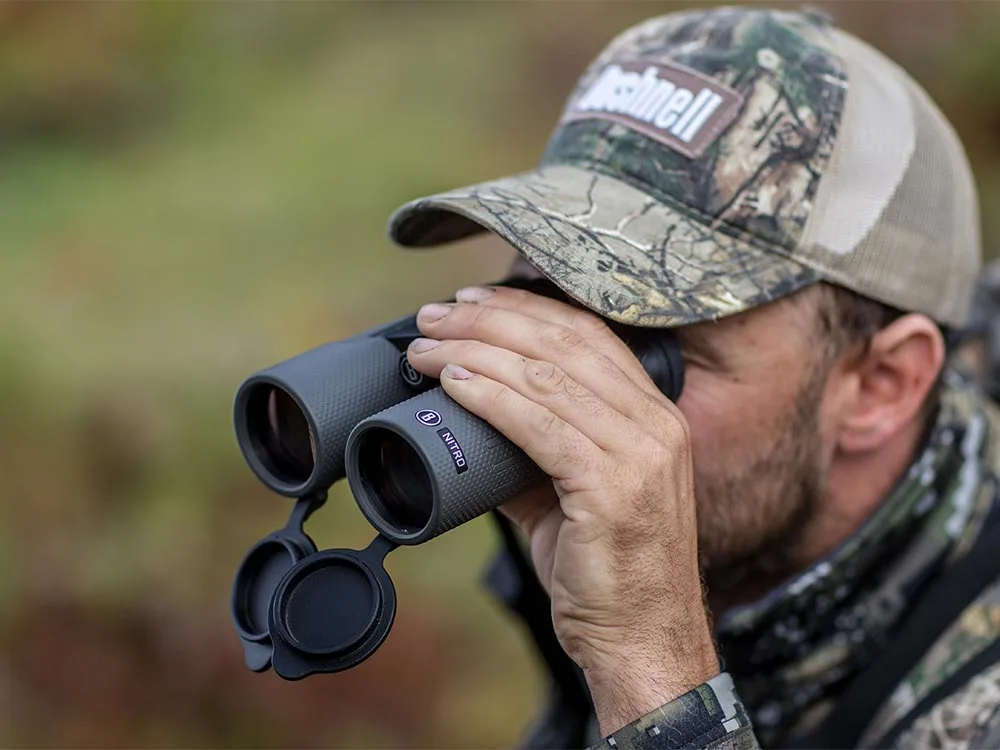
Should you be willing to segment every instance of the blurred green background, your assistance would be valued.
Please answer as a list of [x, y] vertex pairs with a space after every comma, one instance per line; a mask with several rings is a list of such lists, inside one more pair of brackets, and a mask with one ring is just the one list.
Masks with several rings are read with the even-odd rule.
[[[498, 278], [513, 253], [494, 238], [427, 253], [403, 253], [384, 238], [385, 220], [396, 206], [414, 196], [533, 167], [574, 79], [611, 36], [638, 20], [685, 6], [662, 3], [270, 3], [0, 4], [0, 553], [0, 745], [39, 747], [488, 747], [514, 744], [540, 696], [544, 681], [519, 633], [479, 588], [480, 569], [496, 545], [489, 525], [481, 520], [422, 547], [397, 551], [389, 559], [399, 596], [399, 618], [384, 648], [355, 671], [293, 683], [247, 672], [227, 612], [230, 577], [247, 547], [283, 522], [291, 505], [260, 486], [242, 461], [231, 432], [230, 402], [239, 380], [256, 369], [412, 310], [467, 283]], [[857, 2], [818, 6], [905, 65], [940, 104], [966, 142], [981, 190], [987, 249], [1000, 238], [1000, 3]], [[344, 487], [308, 526], [320, 546], [363, 547], [373, 536]]]

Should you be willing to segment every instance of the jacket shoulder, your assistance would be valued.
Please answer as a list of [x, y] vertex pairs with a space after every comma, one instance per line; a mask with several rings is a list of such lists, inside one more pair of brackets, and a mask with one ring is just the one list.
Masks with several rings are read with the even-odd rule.
[[893, 747], [900, 748], [945, 748], [954, 749], [1000, 747], [1000, 664], [995, 664], [973, 678], [962, 687], [937, 703], [926, 712], [917, 717], [911, 726], [900, 735]]
[[[866, 730], [862, 743], [866, 745], [888, 735], [948, 680], [1000, 639], [1000, 579], [985, 589], [940, 636], [895, 689]], [[980, 745], [979, 738], [1000, 712], [1000, 664], [989, 664], [977, 675], [920, 713], [909, 728], [900, 735], [897, 745], [901, 747], [964, 747], [961, 737]], [[949, 734], [937, 738], [928, 732]]]

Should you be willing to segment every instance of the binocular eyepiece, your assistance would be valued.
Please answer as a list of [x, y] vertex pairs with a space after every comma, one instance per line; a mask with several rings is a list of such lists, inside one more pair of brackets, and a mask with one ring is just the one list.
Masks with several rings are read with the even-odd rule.
[[[255, 374], [243, 383], [236, 396], [235, 417], [237, 438], [248, 463], [261, 481], [275, 492], [294, 498], [324, 491], [346, 476], [359, 508], [377, 531], [398, 544], [419, 544], [495, 508], [545, 477], [523, 452], [484, 421], [459, 406], [432, 380], [413, 370], [406, 358], [406, 348], [419, 334], [414, 315], [349, 340], [327, 344]], [[618, 330], [661, 390], [675, 400], [683, 385], [683, 364], [676, 341], [668, 332], [624, 327]], [[532, 281], [518, 284], [549, 297], [561, 294], [550, 282]]]

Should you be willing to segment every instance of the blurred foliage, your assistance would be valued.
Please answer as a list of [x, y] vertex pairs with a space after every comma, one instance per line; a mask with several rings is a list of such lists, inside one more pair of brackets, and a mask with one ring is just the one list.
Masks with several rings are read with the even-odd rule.
[[[384, 223], [395, 206], [417, 195], [532, 167], [574, 79], [614, 33], [643, 18], [680, 7], [661, 3], [498, 3], [0, 4], [0, 423], [0, 716], [0, 745], [53, 747], [496, 746], [515, 742], [544, 685], [524, 640], [478, 586], [479, 571], [495, 545], [488, 523], [476, 522], [420, 548], [398, 550], [389, 560], [399, 593], [399, 618], [386, 644], [371, 660], [351, 672], [294, 683], [248, 673], [227, 616], [229, 582], [242, 554], [255, 540], [283, 523], [291, 505], [263, 490], [243, 464], [230, 431], [231, 395], [244, 375], [313, 346], [357, 332], [473, 282], [498, 278], [513, 253], [490, 237], [427, 253], [403, 253], [384, 239]], [[987, 249], [1000, 237], [1000, 4], [881, 2], [825, 6], [840, 23], [890, 53], [926, 86], [964, 138], [981, 187]], [[309, 524], [320, 546], [364, 546], [372, 536], [344, 487]]]

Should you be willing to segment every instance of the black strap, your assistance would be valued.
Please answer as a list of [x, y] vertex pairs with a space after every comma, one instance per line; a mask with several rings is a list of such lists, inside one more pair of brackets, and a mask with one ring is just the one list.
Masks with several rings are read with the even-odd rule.
[[[1000, 576], [1000, 523], [995, 523], [982, 534], [969, 552], [943, 573], [922, 598], [891, 640], [891, 646], [851, 683], [830, 714], [817, 729], [804, 737], [796, 738], [790, 742], [795, 748], [855, 748], [861, 735], [885, 700], [944, 631], [983, 590]], [[891, 731], [895, 738], [920, 714], [911, 712], [906, 722], [899, 722]], [[882, 740], [878, 740], [879, 746], [889, 746]]]

